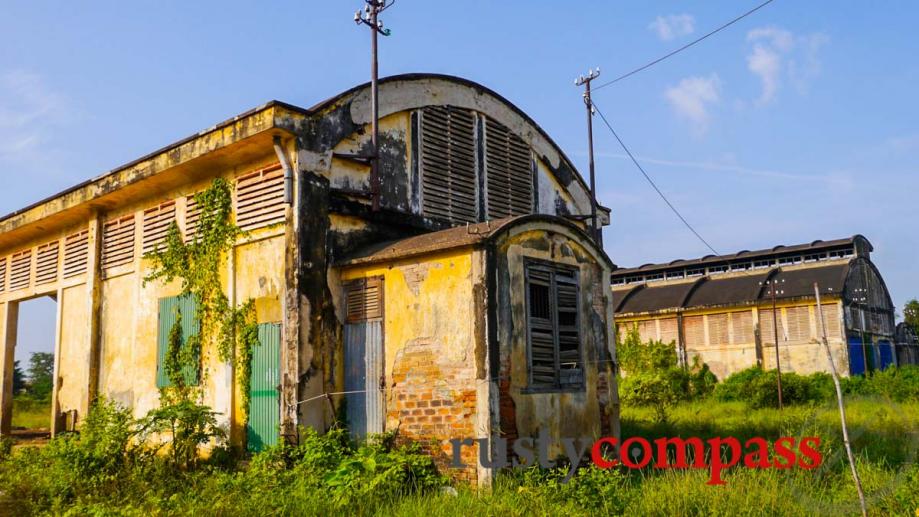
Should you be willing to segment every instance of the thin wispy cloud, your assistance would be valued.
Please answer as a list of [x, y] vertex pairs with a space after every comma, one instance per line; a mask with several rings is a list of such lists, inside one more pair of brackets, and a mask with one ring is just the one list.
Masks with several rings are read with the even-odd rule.
[[761, 27], [749, 31], [746, 38], [752, 47], [746, 57], [748, 70], [759, 78], [761, 85], [761, 93], [754, 103], [759, 106], [767, 105], [775, 99], [786, 77], [796, 86], [799, 92], [805, 93], [810, 82], [819, 75], [822, 67], [819, 57], [819, 51], [830, 40], [827, 35], [819, 32], [801, 36], [797, 36], [788, 30], [777, 27]]
[[678, 84], [667, 89], [664, 95], [677, 116], [687, 120], [692, 124], [693, 131], [698, 135], [704, 134], [707, 130], [710, 118], [709, 108], [720, 101], [721, 81], [718, 75], [714, 73], [707, 77], [700, 76], [684, 78]]
[[693, 16], [688, 14], [679, 14], [675, 15], [659, 16], [655, 20], [648, 25], [648, 29], [656, 33], [659, 39], [663, 41], [668, 41], [694, 33], [695, 27], [695, 20]]
[[62, 97], [47, 87], [41, 77], [36, 74], [21, 70], [12, 70], [0, 73], [0, 158], [7, 161], [32, 159], [40, 144], [47, 139], [49, 130], [54, 126], [66, 121], [67, 114]]
[[[687, 161], [673, 160], [642, 156], [636, 156], [637, 160], [642, 163], [670, 167], [700, 170], [709, 172], [730, 173], [747, 176], [800, 182], [823, 183], [834, 188], [849, 189], [854, 188], [854, 182], [848, 174], [836, 173], [806, 174], [776, 170], [752, 168], [734, 164], [711, 161]], [[615, 159], [630, 160], [627, 155], [620, 153], [609, 153], [599, 152], [595, 156]]]

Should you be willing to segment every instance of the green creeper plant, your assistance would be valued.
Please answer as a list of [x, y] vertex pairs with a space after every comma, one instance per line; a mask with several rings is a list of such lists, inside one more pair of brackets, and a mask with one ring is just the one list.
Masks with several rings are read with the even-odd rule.
[[[164, 245], [158, 245], [148, 256], [152, 262], [150, 273], [144, 278], [144, 283], [157, 281], [170, 282], [180, 280], [183, 296], [190, 295], [196, 299], [196, 317], [199, 323], [199, 333], [182, 346], [181, 318], [177, 319], [170, 332], [165, 369], [173, 385], [172, 394], [178, 397], [166, 397], [168, 402], [186, 402], [197, 393], [187, 387], [182, 374], [183, 366], [199, 367], [205, 345], [213, 345], [219, 360], [232, 363], [238, 372], [242, 389], [244, 420], [248, 422], [252, 348], [259, 345], [258, 328], [253, 301], [249, 300], [237, 307], [232, 307], [222, 287], [221, 276], [227, 258], [237, 240], [245, 233], [232, 222], [232, 185], [224, 179], [217, 177], [207, 189], [195, 195], [194, 199], [201, 210], [197, 229], [187, 242], [175, 221], [169, 227]], [[202, 375], [200, 386], [205, 382]]]

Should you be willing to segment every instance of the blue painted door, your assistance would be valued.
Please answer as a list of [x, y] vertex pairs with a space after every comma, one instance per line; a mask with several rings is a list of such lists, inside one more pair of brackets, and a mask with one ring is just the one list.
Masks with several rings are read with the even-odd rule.
[[865, 357], [861, 339], [857, 337], [849, 337], [848, 341], [849, 371], [850, 375], [863, 375], [865, 372]]
[[280, 345], [281, 325], [276, 323], [259, 324], [258, 335], [260, 346], [255, 347], [252, 358], [250, 380], [250, 397], [249, 420], [247, 427], [247, 439], [248, 449], [253, 452], [258, 452], [269, 446], [277, 445], [279, 441], [280, 409], [279, 389], [280, 385]]
[[893, 353], [893, 347], [889, 341], [879, 341], [878, 343], [880, 359], [880, 363], [879, 368], [883, 370], [894, 364]]

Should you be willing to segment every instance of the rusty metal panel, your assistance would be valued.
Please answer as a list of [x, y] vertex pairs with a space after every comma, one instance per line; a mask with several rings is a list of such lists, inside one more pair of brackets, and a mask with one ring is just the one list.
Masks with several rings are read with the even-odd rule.
[[478, 218], [478, 199], [475, 116], [473, 112], [449, 106], [433, 106], [422, 109], [420, 120], [421, 134], [420, 143], [422, 195], [422, 209], [424, 215], [442, 218], [459, 223], [476, 222]]
[[237, 180], [235, 201], [236, 207], [236, 223], [244, 232], [284, 222], [285, 211], [284, 194], [284, 172], [280, 164], [275, 164], [252, 173], [242, 176]]
[[485, 116], [485, 147], [486, 199], [488, 219], [495, 219], [517, 215], [525, 215], [533, 212], [533, 180], [531, 151], [526, 143], [502, 124]]
[[9, 290], [13, 291], [29, 287], [31, 282], [32, 270], [32, 249], [27, 249], [14, 254], [10, 258], [10, 269]]
[[131, 215], [103, 223], [102, 267], [106, 269], [131, 263], [134, 259], [135, 249], [135, 215]]
[[88, 230], [84, 230], [68, 236], [64, 240], [64, 254], [63, 277], [68, 278], [82, 274], [86, 272], [88, 264]]
[[280, 434], [280, 351], [281, 325], [278, 323], [260, 324], [258, 334], [260, 345], [253, 350], [250, 383], [250, 398], [249, 421], [247, 429], [247, 446], [250, 451], [257, 452], [269, 446], [278, 445]]
[[60, 245], [59, 241], [53, 241], [48, 243], [38, 246], [37, 250], [36, 267], [36, 285], [42, 285], [56, 281], [58, 276], [58, 262]]
[[143, 220], [143, 252], [145, 255], [156, 250], [157, 246], [165, 242], [169, 227], [175, 219], [176, 215], [176, 204], [174, 200], [165, 202], [157, 206], [144, 211]]

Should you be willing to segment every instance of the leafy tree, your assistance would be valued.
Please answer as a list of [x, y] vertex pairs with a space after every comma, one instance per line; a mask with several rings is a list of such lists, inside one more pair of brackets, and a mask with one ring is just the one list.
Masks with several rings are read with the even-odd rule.
[[903, 312], [905, 322], [919, 335], [919, 300], [913, 299], [905, 304]]
[[16, 394], [20, 393], [26, 386], [25, 381], [25, 377], [18, 360], [15, 360], [13, 368], [13, 393]]
[[50, 353], [36, 352], [31, 355], [29, 363], [28, 372], [29, 381], [28, 390], [31, 395], [36, 398], [43, 399], [49, 397], [53, 388], [54, 355]]

